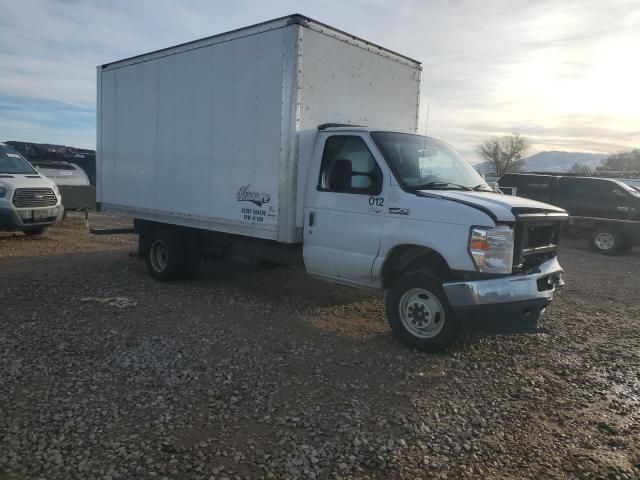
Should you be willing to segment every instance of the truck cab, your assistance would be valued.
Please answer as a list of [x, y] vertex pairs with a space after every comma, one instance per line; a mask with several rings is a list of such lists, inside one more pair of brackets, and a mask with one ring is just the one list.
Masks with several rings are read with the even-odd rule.
[[538, 318], [553, 297], [556, 287], [562, 285], [561, 268], [556, 258], [561, 226], [567, 215], [562, 209], [547, 204], [495, 192], [471, 166], [450, 146], [433, 138], [408, 133], [349, 127], [319, 128], [306, 185], [303, 243], [305, 269], [312, 275], [342, 284], [387, 290], [387, 311], [393, 331], [415, 348], [429, 349], [450, 343], [458, 328], [447, 329], [447, 316], [455, 317], [463, 326], [472, 331], [529, 331], [536, 328]]
[[21, 231], [30, 236], [41, 234], [45, 228], [60, 220], [64, 212], [58, 187], [54, 182], [43, 176], [23, 157], [15, 150], [4, 143], [0, 143], [0, 231]]

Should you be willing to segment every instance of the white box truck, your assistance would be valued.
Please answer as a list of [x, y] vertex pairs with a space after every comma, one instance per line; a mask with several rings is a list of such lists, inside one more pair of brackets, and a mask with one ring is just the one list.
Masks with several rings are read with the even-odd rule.
[[562, 283], [557, 247], [565, 211], [550, 205], [496, 193], [448, 144], [417, 134], [421, 63], [303, 16], [293, 15], [97, 67], [97, 205], [102, 211], [133, 218], [139, 237], [139, 251], [152, 277], [165, 282], [194, 274], [202, 258], [212, 255], [239, 255], [303, 267], [309, 274], [340, 284], [387, 291], [387, 315], [393, 332], [408, 345], [426, 351], [441, 351], [451, 344], [465, 327], [473, 331], [535, 330], [539, 316]]

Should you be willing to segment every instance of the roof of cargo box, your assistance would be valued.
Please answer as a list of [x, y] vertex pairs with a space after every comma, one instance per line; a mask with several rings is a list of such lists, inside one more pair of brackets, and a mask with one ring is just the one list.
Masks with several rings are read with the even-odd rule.
[[223, 40], [225, 36], [232, 36], [229, 40], [285, 27], [292, 24], [296, 24], [333, 37], [359, 47], [364, 48], [402, 63], [408, 64], [421, 69], [421, 62], [378, 45], [300, 14], [290, 15], [263, 22], [177, 45], [130, 57], [101, 65], [101, 69], [117, 68], [126, 64], [138, 63], [157, 58], [174, 54], [176, 49], [181, 52], [204, 47]]

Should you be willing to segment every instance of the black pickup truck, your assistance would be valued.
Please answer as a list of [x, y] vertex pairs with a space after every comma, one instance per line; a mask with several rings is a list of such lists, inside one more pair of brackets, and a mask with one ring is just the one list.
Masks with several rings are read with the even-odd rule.
[[599, 253], [610, 255], [628, 251], [635, 245], [640, 243], [640, 191], [620, 181], [602, 178], [511, 173], [505, 175], [498, 181], [500, 189], [504, 192], [552, 204], [567, 210], [570, 216], [569, 228], [579, 229], [590, 234], [592, 248]]

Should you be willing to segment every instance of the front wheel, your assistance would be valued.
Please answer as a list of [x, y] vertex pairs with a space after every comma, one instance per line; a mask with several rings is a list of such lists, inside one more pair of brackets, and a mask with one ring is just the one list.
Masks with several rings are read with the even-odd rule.
[[439, 280], [435, 277], [426, 272], [410, 272], [397, 279], [388, 293], [386, 300], [386, 308], [388, 321], [395, 336], [408, 346], [424, 352], [436, 353], [444, 351], [457, 339], [461, 332], [460, 324], [455, 317]]
[[622, 233], [614, 229], [606, 227], [599, 227], [594, 230], [591, 240], [591, 246], [594, 251], [606, 255], [615, 255], [623, 250], [626, 244], [626, 239]]

